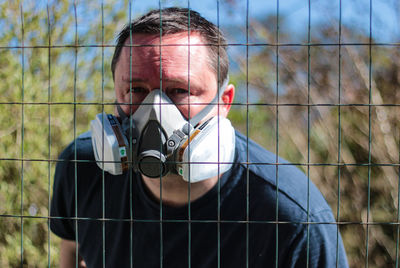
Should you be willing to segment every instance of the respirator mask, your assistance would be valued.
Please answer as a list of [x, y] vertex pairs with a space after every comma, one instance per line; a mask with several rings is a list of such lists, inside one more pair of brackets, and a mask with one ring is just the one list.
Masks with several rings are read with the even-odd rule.
[[[92, 142], [96, 163], [101, 169], [114, 175], [119, 175], [129, 170], [130, 162], [135, 171], [151, 178], [159, 178], [170, 173], [179, 174], [185, 181], [193, 183], [216, 176], [230, 169], [234, 158], [235, 146], [235, 132], [229, 120], [220, 116], [215, 116], [199, 124], [209, 113], [216, 104], [219, 94], [204, 108], [191, 119], [187, 121], [177, 107], [163, 91], [156, 89], [149, 93], [135, 112], [129, 118], [117, 104], [117, 108], [122, 122], [121, 125], [117, 118], [110, 114], [100, 113], [91, 122]], [[227, 80], [220, 89], [220, 95], [227, 86]]]

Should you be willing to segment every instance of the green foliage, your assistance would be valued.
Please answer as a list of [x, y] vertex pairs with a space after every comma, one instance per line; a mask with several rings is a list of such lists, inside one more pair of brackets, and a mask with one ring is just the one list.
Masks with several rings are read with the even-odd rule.
[[[258, 98], [252, 100], [242, 97], [235, 100], [238, 105], [233, 105], [230, 118], [238, 128], [265, 147], [299, 166], [321, 190], [336, 215], [337, 221], [342, 222], [340, 228], [351, 267], [361, 267], [367, 260], [369, 267], [393, 267], [396, 262], [396, 246], [399, 242], [397, 225], [398, 219], [399, 175], [399, 109], [398, 105], [400, 80], [398, 75], [400, 54], [396, 47], [373, 46], [370, 55], [368, 46], [334, 46], [315, 45], [310, 47], [304, 46], [281, 46], [278, 50], [267, 47], [251, 54], [248, 63], [242, 60], [240, 72], [231, 76], [237, 85], [246, 85]], [[262, 43], [274, 43], [274, 29], [268, 29], [267, 23], [272, 20], [266, 17], [265, 21], [254, 21], [250, 26], [253, 40], [258, 40]], [[311, 41], [315, 44], [322, 44], [328, 40], [338, 40], [334, 25], [313, 29], [320, 34]], [[350, 28], [343, 27], [343, 39], [350, 40], [356, 36], [362, 43], [369, 44], [368, 36], [362, 36]], [[279, 56], [278, 69], [275, 69], [277, 52]], [[368, 246], [368, 259], [366, 256]], [[369, 75], [371, 68], [371, 80]]]
[[[121, 23], [125, 18], [124, 8], [109, 4], [104, 6], [104, 13], [108, 15], [104, 20], [104, 35], [102, 35], [101, 5], [82, 4], [78, 7], [88, 10], [88, 17], [94, 19], [85, 23], [83, 17], [78, 17], [78, 24], [85, 24], [87, 29], [77, 28], [77, 40], [75, 40], [75, 27], [74, 8], [69, 1], [50, 2], [49, 6], [43, 5], [36, 7], [34, 1], [23, 3], [23, 17], [24, 31], [22, 36], [21, 5], [13, 2], [0, 2], [0, 23], [4, 23], [6, 30], [0, 34], [0, 66], [0, 142], [0, 267], [35, 267], [58, 266], [58, 247], [59, 239], [49, 231], [48, 222], [49, 208], [55, 163], [61, 150], [78, 135], [88, 130], [89, 121], [103, 109], [101, 102], [110, 103], [114, 101], [112, 78], [109, 72], [112, 48], [102, 48], [101, 44], [113, 44], [115, 25], [111, 21]], [[79, 45], [93, 45], [89, 47], [72, 47], [75, 43]], [[112, 109], [111, 104], [103, 107], [107, 112]], [[104, 54], [104, 65], [102, 60]]]

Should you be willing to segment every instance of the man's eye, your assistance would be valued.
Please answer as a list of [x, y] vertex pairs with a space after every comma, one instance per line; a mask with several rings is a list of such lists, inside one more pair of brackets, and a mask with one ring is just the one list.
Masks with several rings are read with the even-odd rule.
[[148, 91], [144, 88], [142, 87], [132, 87], [132, 93], [140, 94], [145, 93]]
[[170, 90], [169, 93], [174, 95], [185, 94], [189, 94], [188, 90], [183, 88], [174, 88]]

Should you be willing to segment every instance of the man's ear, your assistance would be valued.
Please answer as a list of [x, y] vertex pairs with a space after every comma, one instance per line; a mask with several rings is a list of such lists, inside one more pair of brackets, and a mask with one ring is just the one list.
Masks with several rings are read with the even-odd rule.
[[221, 97], [222, 103], [223, 104], [219, 107], [221, 108], [220, 113], [221, 115], [226, 117], [228, 114], [231, 107], [231, 105], [234, 99], [235, 92], [235, 88], [233, 84], [229, 84], [224, 91]]

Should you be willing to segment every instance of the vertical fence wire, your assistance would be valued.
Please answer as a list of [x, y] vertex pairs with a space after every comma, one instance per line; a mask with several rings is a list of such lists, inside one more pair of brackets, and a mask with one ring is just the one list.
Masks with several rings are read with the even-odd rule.
[[51, 100], [51, 24], [50, 19], [49, 6], [47, 2], [47, 23], [48, 29], [47, 27], [48, 33], [48, 95], [48, 102], [47, 106], [48, 112], [48, 190], [48, 209], [47, 230], [48, 234], [47, 235], [48, 243], [47, 247], [48, 253], [48, 267], [50, 268], [51, 264], [51, 247], [50, 214], [51, 192], [51, 160], [50, 162], [51, 156], [51, 108], [50, 104]]
[[[220, 267], [221, 251], [221, 234], [220, 236], [221, 230], [221, 181], [219, 178], [217, 184], [218, 189], [217, 198], [217, 267], [219, 268]], [[221, 37], [222, 36], [218, 35], [218, 61], [217, 78], [218, 82], [217, 87], [218, 101], [220, 101], [220, 89], [222, 83], [224, 83], [220, 81], [220, 47]], [[217, 13], [217, 28], [220, 29], [220, 0], [216, 0], [216, 5], [217, 5], [216, 9]], [[220, 174], [220, 166], [218, 163], [218, 177]], [[218, 147], [218, 161], [220, 156], [219, 151], [219, 145]], [[220, 106], [218, 104], [218, 116], [220, 109], [219, 111]], [[219, 144], [220, 138], [218, 134], [218, 144]], [[218, 132], [219, 134], [220, 129], [219, 128], [219, 123], [218, 125]]]
[[[160, 239], [159, 243], [160, 247], [160, 256], [159, 254], [160, 268], [164, 267], [163, 260], [164, 248], [163, 241], [164, 237], [163, 220], [163, 203], [162, 174], [160, 173], [159, 179], [159, 183], [160, 187], [159, 192], [160, 197], [159, 200], [159, 225]], [[159, 24], [159, 61], [160, 65], [159, 70], [160, 90], [164, 89], [163, 88], [163, 74], [162, 70], [163, 66], [162, 57], [163, 53], [162, 52], [163, 32], [162, 23], [163, 23], [162, 16], [162, 4], [161, 0], [159, 0], [158, 4], [159, 6], [159, 19], [160, 17]], [[160, 121], [162, 120], [161, 108], [161, 104], [159, 105]], [[160, 145], [159, 149], [161, 153], [162, 152], [162, 148], [161, 135], [160, 138]], [[159, 162], [160, 166], [160, 171], [161, 169], [161, 165], [162, 165], [161, 161]], [[161, 97], [161, 91], [160, 93], [160, 99]]]
[[[190, 98], [191, 90], [190, 67], [191, 63], [190, 58], [190, 48], [191, 42], [190, 38], [191, 34], [191, 19], [190, 15], [191, 9], [190, 4], [190, 0], [187, 1], [188, 15], [188, 37], [187, 41], [188, 43], [187, 47], [188, 49], [187, 55], [188, 59], [188, 76], [187, 74], [188, 80], [188, 119], [190, 124], [191, 112], [191, 108]], [[191, 217], [191, 178], [192, 174], [189, 167], [188, 186], [188, 208], [187, 206], [188, 212], [188, 220], [187, 218], [188, 230], [188, 266], [189, 268], [192, 267], [191, 262], [191, 258], [192, 246], [191, 248], [192, 241], [191, 230], [192, 232]], [[188, 155], [192, 154], [191, 153], [191, 142], [190, 137], [189, 135], [188, 150]], [[189, 157], [189, 162], [190, 162], [190, 158]]]
[[372, 138], [371, 134], [371, 130], [372, 98], [372, 0], [370, 0], [369, 5], [369, 32], [368, 55], [369, 59], [368, 72], [368, 128], [368, 181], [367, 188], [368, 186], [367, 201], [367, 208], [366, 231], [366, 240], [365, 266], [367, 268], [369, 264], [369, 227], [370, 213], [371, 191], [371, 146]]
[[[133, 99], [132, 92], [133, 88], [132, 83], [132, 63], [133, 59], [132, 52], [133, 47], [132, 24], [132, 2], [133, 1], [129, 0], [128, 18], [129, 30], [129, 117], [132, 113], [132, 109]], [[130, 205], [129, 203], [130, 209], [130, 267], [132, 268], [134, 263], [133, 256], [133, 242], [134, 222], [133, 199], [133, 171], [131, 167], [129, 170], [129, 199]], [[130, 116], [129, 125], [130, 125], [129, 130], [129, 146], [131, 153], [133, 150], [134, 145], [132, 141], [133, 132], [132, 127], [133, 122]], [[126, 44], [122, 44], [122, 50]], [[134, 165], [131, 162], [130, 165]]]
[[249, 234], [250, 222], [249, 213], [250, 185], [249, 187], [250, 181], [250, 174], [249, 143], [250, 132], [249, 123], [250, 116], [249, 105], [250, 104], [249, 97], [249, 0], [247, 0], [246, 3], [246, 47], [245, 45], [246, 51], [246, 76], [245, 74], [246, 80], [246, 163], [246, 220], [246, 268], [249, 268]]
[[24, 40], [25, 36], [24, 29], [24, 15], [23, 6], [21, 3], [20, 7], [21, 19], [21, 42], [22, 46], [21, 61], [21, 77], [22, 75], [21, 84], [21, 103], [22, 101], [21, 108], [21, 152], [20, 150], [21, 158], [21, 192], [20, 215], [21, 213], [20, 220], [20, 225], [21, 223], [20, 232], [21, 232], [20, 239], [21, 237], [20, 243], [20, 247], [21, 247], [20, 251], [21, 257], [20, 255], [21, 266], [24, 260], [23, 253], [24, 255], [23, 241], [24, 237], [23, 232], [24, 228], [24, 216], [23, 201], [24, 179], [24, 103], [25, 87], [24, 83], [25, 63], [24, 53], [25, 45]]
[[275, 76], [276, 81], [275, 98], [275, 155], [275, 181], [276, 185], [275, 200], [275, 222], [276, 220], [275, 226], [276, 230], [275, 231], [275, 267], [278, 268], [279, 266], [279, 206], [279, 159], [278, 154], [279, 156], [279, 0], [276, 0], [276, 33], [275, 40], [276, 44], [275, 51], [276, 55]]
[[[73, 7], [74, 11], [75, 27], [75, 38], [74, 42], [75, 46], [74, 53], [74, 75], [73, 98], [73, 133], [74, 141], [76, 141], [76, 134], [77, 108], [77, 72], [78, 50], [78, 30], [77, 9], [77, 5], [76, 0], [74, 0]], [[74, 200], [75, 204], [75, 245], [75, 266], [78, 268], [79, 264], [79, 251], [78, 244], [79, 240], [78, 217], [78, 191], [77, 186], [78, 176], [77, 167], [78, 169], [77, 154], [77, 142], [74, 142], [74, 174], [75, 196]]]
[[339, 0], [339, 13], [338, 46], [338, 104], [337, 108], [338, 112], [338, 132], [337, 130], [338, 138], [338, 145], [337, 166], [337, 170], [338, 174], [337, 181], [338, 179], [337, 186], [337, 193], [338, 197], [337, 202], [337, 220], [336, 227], [336, 268], [339, 268], [339, 252], [340, 242], [339, 244], [340, 238], [339, 226], [340, 218], [340, 196], [341, 190], [340, 192], [341, 172], [341, 132], [341, 89], [342, 71], [341, 67], [342, 61], [342, 48], [341, 43], [342, 39], [342, 2], [343, 1]]
[[[395, 259], [396, 257], [395, 262], [396, 268], [400, 267], [399, 266], [399, 247], [400, 227], [400, 166], [399, 164], [398, 171], [398, 176], [397, 180], [398, 180], [397, 199], [397, 217], [396, 244], [396, 250], [395, 255], [396, 253]], [[400, 165], [400, 136], [399, 125], [397, 121], [397, 126], [396, 131], [397, 129], [397, 134], [399, 142], [398, 148], [399, 150], [398, 161]]]
[[246, 268], [249, 268], [249, 237], [250, 219], [249, 214], [250, 206], [249, 202], [250, 196], [250, 167], [249, 162], [250, 164], [249, 153], [249, 135], [250, 137], [249, 128], [249, 120], [250, 116], [249, 105], [249, 44], [249, 0], [247, 0], [246, 3], [246, 163], [247, 161], [246, 168]]
[[307, 251], [306, 258], [306, 267], [309, 267], [310, 241], [310, 126], [311, 128], [310, 117], [311, 113], [310, 108], [311, 108], [310, 104], [311, 95], [310, 97], [311, 72], [311, 31], [311, 0], [308, 0], [308, 21], [307, 44], [307, 166], [306, 164], [307, 169], [306, 173], [307, 177], [307, 225], [306, 223], [307, 231], [307, 240], [306, 247]]
[[[102, 106], [101, 104], [102, 118], [102, 128], [104, 128], [104, 119], [105, 121], [104, 114], [104, 72], [104, 4], [102, 0], [101, 5], [101, 100]], [[104, 160], [102, 164], [103, 165], [102, 172], [102, 246], [103, 244], [102, 253], [102, 257], [103, 267], [107, 266], [106, 265], [106, 237], [105, 233], [106, 225], [105, 221], [106, 217], [105, 202], [106, 202], [105, 195], [105, 181]], [[102, 149], [103, 161], [104, 159], [104, 130], [102, 130]]]

